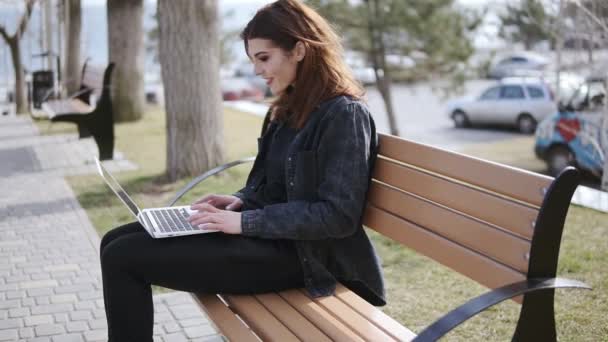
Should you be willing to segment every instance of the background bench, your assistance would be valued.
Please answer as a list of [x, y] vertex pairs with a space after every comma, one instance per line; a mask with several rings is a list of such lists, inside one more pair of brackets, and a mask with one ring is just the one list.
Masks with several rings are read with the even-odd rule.
[[71, 122], [77, 124], [80, 138], [93, 136], [99, 150], [99, 159], [104, 160], [113, 158], [114, 138], [114, 122], [112, 104], [110, 93], [111, 75], [115, 64], [111, 63], [105, 68], [94, 66], [87, 63], [83, 66], [80, 90], [66, 99], [45, 101], [41, 107], [48, 115], [52, 122]]
[[[224, 336], [233, 341], [331, 341], [402, 341], [407, 340], [434, 341], [476, 314], [508, 298], [522, 304], [513, 339], [522, 341], [556, 341], [554, 310], [554, 289], [562, 287], [590, 288], [579, 281], [555, 278], [562, 232], [571, 197], [578, 183], [579, 175], [575, 168], [567, 168], [555, 179], [526, 171], [436, 148], [388, 135], [380, 135], [380, 149], [363, 219], [364, 225], [488, 287], [490, 291], [458, 307], [427, 327], [418, 336], [341, 285], [333, 296], [311, 299], [303, 289], [256, 295], [229, 295], [193, 294]], [[194, 179], [180, 191], [170, 203], [172, 205], [191, 188], [208, 177], [236, 165], [254, 160], [249, 158], [218, 167]]]

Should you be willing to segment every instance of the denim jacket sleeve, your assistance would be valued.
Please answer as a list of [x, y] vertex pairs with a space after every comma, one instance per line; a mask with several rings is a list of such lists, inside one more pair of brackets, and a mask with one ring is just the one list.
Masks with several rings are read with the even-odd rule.
[[304, 240], [311, 240], [346, 237], [353, 234], [359, 227], [369, 182], [370, 163], [374, 160], [370, 146], [371, 139], [377, 139], [369, 113], [363, 105], [357, 102], [351, 102], [327, 113], [321, 124], [321, 133], [315, 153], [316, 167], [316, 200], [290, 199], [287, 203], [273, 204], [257, 210], [247, 210], [242, 212], [242, 231], [244, 235], [266, 238]]

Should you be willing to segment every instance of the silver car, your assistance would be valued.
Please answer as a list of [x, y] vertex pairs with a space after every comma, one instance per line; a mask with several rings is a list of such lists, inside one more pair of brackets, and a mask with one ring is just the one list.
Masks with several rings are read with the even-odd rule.
[[544, 56], [528, 51], [523, 51], [521, 52], [516, 52], [506, 55], [501, 58], [496, 59], [490, 68], [488, 75], [491, 78], [499, 79], [505, 77], [530, 75], [530, 72], [540, 72], [548, 65], [548, 61]]
[[481, 92], [479, 96], [459, 99], [448, 102], [448, 112], [456, 127], [465, 127], [476, 124], [497, 124], [515, 126], [521, 132], [527, 134], [534, 133], [537, 123], [541, 121], [546, 117], [557, 112], [557, 106], [553, 99], [552, 93], [542, 80], [538, 79], [518, 78], [505, 78]]

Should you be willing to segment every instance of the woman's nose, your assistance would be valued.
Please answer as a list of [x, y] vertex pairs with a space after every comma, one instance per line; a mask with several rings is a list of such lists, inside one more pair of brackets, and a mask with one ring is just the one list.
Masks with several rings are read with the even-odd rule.
[[256, 65], [258, 64], [254, 65], [254, 72], [256, 76], [260, 76], [264, 73], [263, 72], [262, 68], [258, 65]]

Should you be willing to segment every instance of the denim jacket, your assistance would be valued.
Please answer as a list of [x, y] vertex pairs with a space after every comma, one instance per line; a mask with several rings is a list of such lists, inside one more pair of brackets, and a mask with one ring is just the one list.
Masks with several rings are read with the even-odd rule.
[[305, 125], [297, 134], [288, 148], [285, 168], [288, 202], [268, 205], [261, 209], [247, 210], [247, 199], [263, 182], [265, 153], [268, 149], [263, 138], [259, 138], [259, 150], [245, 187], [236, 194], [245, 203], [242, 215], [242, 235], [261, 238], [294, 240], [305, 277], [304, 282], [307, 290], [314, 298], [332, 294], [338, 280], [373, 305], [385, 305], [384, 287], [380, 264], [374, 249], [362, 226], [361, 221], [372, 170], [377, 152], [377, 137], [373, 120], [367, 108], [357, 100], [344, 96], [339, 96], [324, 102], [311, 113]]

